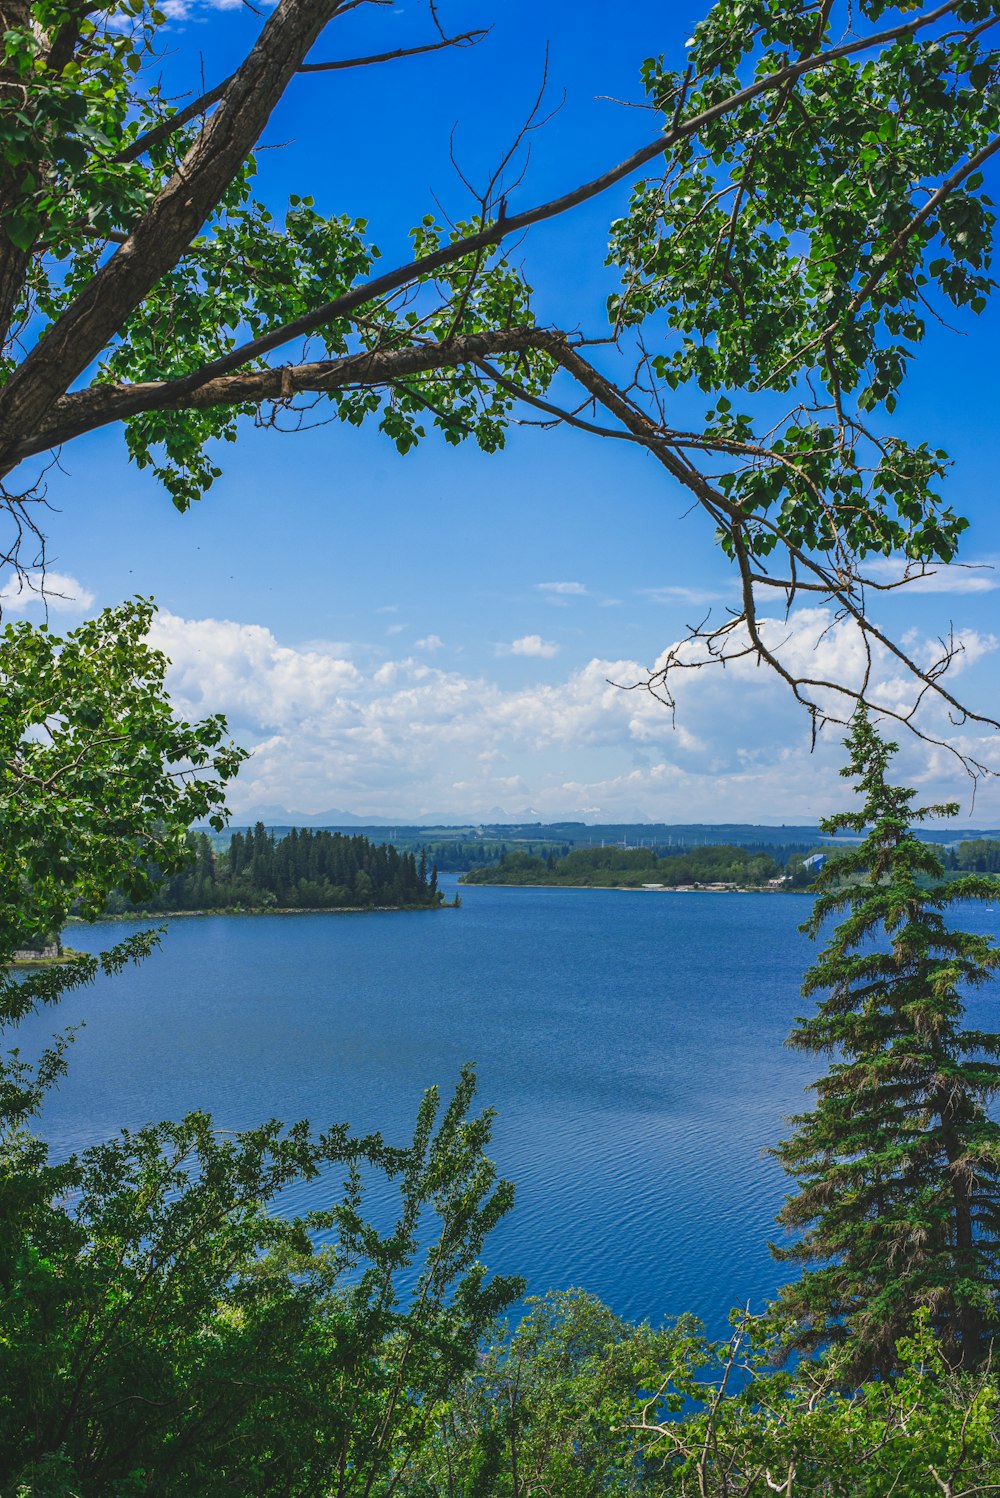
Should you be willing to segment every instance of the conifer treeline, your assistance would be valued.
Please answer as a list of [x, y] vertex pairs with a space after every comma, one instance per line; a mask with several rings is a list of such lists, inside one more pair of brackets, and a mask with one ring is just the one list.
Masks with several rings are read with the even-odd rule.
[[[227, 851], [216, 853], [205, 833], [188, 834], [194, 858], [186, 870], [164, 881], [153, 906], [157, 911], [295, 909], [406, 908], [434, 907], [441, 904], [436, 865], [429, 870], [426, 854], [402, 853], [389, 844], [374, 844], [363, 836], [295, 828], [279, 839], [259, 821], [251, 832], [233, 834]], [[109, 903], [109, 914], [134, 908], [119, 896]]]

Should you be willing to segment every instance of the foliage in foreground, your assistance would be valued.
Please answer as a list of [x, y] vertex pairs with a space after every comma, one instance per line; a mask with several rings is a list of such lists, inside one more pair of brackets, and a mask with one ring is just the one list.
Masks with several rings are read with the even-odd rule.
[[168, 661], [148, 640], [154, 610], [151, 601], [138, 599], [108, 610], [62, 637], [23, 621], [0, 628], [0, 853], [0, 964], [12, 949], [60, 928], [73, 904], [88, 918], [101, 913], [110, 888], [121, 887], [136, 901], [152, 894], [156, 877], [182, 868], [188, 862], [187, 830], [192, 821], [206, 819], [221, 828], [225, 787], [246, 755], [226, 740], [226, 720], [219, 714], [191, 724], [176, 717], [164, 687]]
[[[430, 1498], [642, 1498], [890, 1498], [979, 1498], [1000, 1483], [1000, 1385], [991, 1367], [973, 1375], [952, 1369], [925, 1315], [899, 1344], [895, 1378], [850, 1385], [836, 1353], [776, 1374], [769, 1328], [739, 1315], [731, 1341], [713, 1344], [691, 1317], [664, 1328], [631, 1324], [579, 1289], [528, 1301], [527, 1313], [513, 1329], [496, 1320], [476, 1348], [489, 1309], [517, 1290], [510, 1280], [484, 1285], [473, 1270], [452, 1305], [415, 1293], [404, 1311], [383, 1293], [415, 1244], [409, 1233], [365, 1238], [365, 1275], [337, 1289], [344, 1248], [312, 1255], [293, 1240], [299, 1225], [248, 1214], [241, 1234], [231, 1222], [227, 1240], [210, 1235], [206, 1256], [194, 1255], [116, 1302], [99, 1281], [106, 1256], [88, 1274], [98, 1314], [91, 1328], [78, 1318], [64, 1332], [65, 1349], [87, 1373], [79, 1385], [66, 1381], [61, 1402], [40, 1403], [35, 1457], [20, 1468], [7, 1465], [2, 1498], [119, 1498], [235, 1493]], [[412, 1177], [461, 1170], [464, 1150], [445, 1119]], [[225, 1250], [243, 1252], [257, 1232], [268, 1254], [225, 1284]], [[192, 1222], [198, 1209], [189, 1186], [173, 1220]], [[4, 1420], [25, 1391], [9, 1384]], [[248, 1159], [261, 1131], [231, 1153]], [[165, 1210], [160, 1188], [150, 1200], [156, 1216]], [[36, 1374], [33, 1397], [52, 1390]], [[360, 1156], [373, 1142], [355, 1142]]]
[[[0, 1493], [97, 1497], [143, 1494], [378, 1495], [394, 1491], [400, 1466], [422, 1447], [436, 1403], [473, 1364], [481, 1333], [523, 1288], [515, 1279], [488, 1276], [477, 1260], [485, 1237], [510, 1205], [511, 1193], [484, 1156], [491, 1116], [469, 1117], [474, 1081], [466, 1071], [451, 1104], [442, 1113], [434, 1089], [424, 1098], [411, 1146], [391, 1148], [377, 1135], [354, 1139], [344, 1125], [314, 1137], [304, 1123], [285, 1130], [275, 1122], [226, 1138], [203, 1113], [147, 1128], [85, 1151], [80, 1159], [53, 1166], [39, 1140], [11, 1130], [3, 1138], [0, 1258]], [[330, 1181], [331, 1206], [302, 1216], [279, 1216], [280, 1192], [321, 1175]], [[364, 1216], [364, 1184], [375, 1172], [393, 1186], [399, 1202], [391, 1216], [383, 1187], [375, 1214], [385, 1222], [381, 1231]]]
[[[511, 1203], [486, 1156], [491, 1117], [469, 1115], [475, 1083], [468, 1071], [443, 1112], [433, 1089], [423, 1100], [412, 1144], [402, 1149], [338, 1126], [316, 1136], [305, 1123], [225, 1134], [204, 1113], [122, 1134], [69, 1160], [54, 1161], [33, 1130], [47, 1093], [66, 1071], [69, 1036], [61, 1034], [31, 1064], [10, 1047], [0, 1053], [0, 1494], [52, 1498], [129, 1498], [136, 1494], [388, 1494], [400, 1464], [418, 1449], [435, 1404], [473, 1363], [481, 1333], [522, 1289], [516, 1279], [489, 1278], [477, 1260], [485, 1237]], [[72, 905], [98, 915], [115, 887], [140, 900], [189, 858], [186, 827], [206, 816], [221, 826], [224, 788], [243, 756], [226, 742], [223, 718], [190, 724], [175, 717], [164, 689], [167, 660], [147, 643], [152, 607], [140, 602], [106, 613], [62, 639], [22, 623], [0, 631], [0, 816], [0, 965], [18, 947], [60, 925]], [[142, 932], [106, 952], [22, 977], [0, 971], [0, 1038], [9, 1047], [24, 1019], [93, 979], [141, 959], [156, 942], [156, 932]], [[329, 1207], [298, 1217], [282, 1212], [281, 1193], [318, 1177], [329, 1186]], [[371, 1223], [364, 1209], [369, 1187], [375, 1198]]]
[[405, 1491], [423, 1498], [542, 1498], [599, 1498], [603, 1495], [647, 1495], [652, 1498], [855, 1498], [976, 1498], [1000, 1482], [1000, 1389], [995, 1373], [957, 1374], [946, 1362], [926, 1317], [918, 1317], [911, 1335], [900, 1342], [898, 1377], [851, 1387], [836, 1356], [804, 1363], [795, 1373], [767, 1371], [776, 1352], [763, 1327], [740, 1315], [729, 1343], [711, 1344], [688, 1317], [667, 1330], [631, 1325], [579, 1290], [536, 1300], [516, 1330], [493, 1337], [476, 1369], [442, 1408], [425, 1450], [408, 1471]]

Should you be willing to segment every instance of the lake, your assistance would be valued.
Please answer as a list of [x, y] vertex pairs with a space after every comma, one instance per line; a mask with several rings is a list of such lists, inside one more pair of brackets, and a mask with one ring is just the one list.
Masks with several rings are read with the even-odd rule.
[[[145, 1122], [207, 1107], [226, 1128], [307, 1117], [318, 1127], [341, 1120], [405, 1143], [422, 1090], [434, 1082], [447, 1094], [463, 1061], [477, 1063], [480, 1101], [498, 1109], [492, 1155], [518, 1188], [515, 1210], [487, 1244], [490, 1267], [526, 1275], [531, 1293], [580, 1284], [629, 1317], [657, 1319], [692, 1310], [720, 1333], [730, 1305], [763, 1303], [780, 1281], [766, 1245], [785, 1190], [781, 1171], [763, 1152], [782, 1135], [784, 1117], [808, 1104], [803, 1089], [820, 1067], [781, 1044], [802, 1004], [797, 988], [814, 947], [796, 928], [811, 909], [806, 897], [478, 887], [464, 888], [462, 908], [433, 913], [174, 918], [159, 952], [141, 967], [68, 999], [59, 1014], [63, 1022], [87, 1021], [71, 1053], [70, 1074], [46, 1106], [42, 1130], [60, 1154]], [[110, 924], [68, 932], [69, 943], [95, 951], [135, 927]], [[29, 1052], [54, 1028], [52, 1013], [33, 1018], [20, 1034]], [[996, 992], [975, 997], [969, 1019], [995, 1029]], [[323, 1186], [314, 1184], [288, 1199], [296, 1210], [325, 1201]], [[998, 916], [971, 910], [962, 917], [968, 929], [991, 929]]]

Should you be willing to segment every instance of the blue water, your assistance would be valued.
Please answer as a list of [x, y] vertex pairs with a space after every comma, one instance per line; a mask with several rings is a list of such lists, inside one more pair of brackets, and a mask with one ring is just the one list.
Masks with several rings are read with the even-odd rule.
[[[59, 1022], [87, 1021], [72, 1050], [70, 1074], [46, 1106], [42, 1129], [60, 1154], [148, 1121], [207, 1107], [224, 1128], [309, 1117], [317, 1127], [341, 1120], [405, 1143], [423, 1089], [435, 1082], [447, 1093], [464, 1061], [477, 1063], [480, 1101], [499, 1110], [492, 1155], [518, 1188], [515, 1210], [487, 1244], [490, 1267], [526, 1275], [530, 1293], [581, 1284], [627, 1316], [654, 1320], [692, 1310], [720, 1332], [732, 1304], [761, 1305], [780, 1281], [766, 1246], [785, 1189], [780, 1169], [762, 1152], [784, 1132], [783, 1117], [808, 1105], [804, 1090], [818, 1063], [783, 1049], [782, 1040], [803, 1005], [797, 989], [813, 945], [796, 930], [810, 908], [803, 897], [469, 887], [460, 910], [437, 913], [188, 918], [171, 921], [162, 949], [143, 966], [72, 997], [61, 1008]], [[73, 928], [71, 943], [96, 950], [135, 927]], [[34, 1019], [22, 1036], [30, 1048], [54, 1027], [51, 1013]], [[326, 1201], [326, 1187], [314, 1184], [289, 1200], [297, 1210]], [[995, 996], [978, 997], [972, 1019], [994, 1029]], [[986, 930], [997, 916], [970, 914], [968, 927]]]

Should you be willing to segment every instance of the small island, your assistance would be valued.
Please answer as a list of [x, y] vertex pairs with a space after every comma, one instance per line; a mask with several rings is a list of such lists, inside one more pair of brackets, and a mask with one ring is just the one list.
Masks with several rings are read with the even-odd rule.
[[259, 821], [251, 831], [233, 833], [226, 848], [216, 850], [210, 837], [202, 832], [188, 834], [192, 858], [185, 870], [163, 881], [154, 900], [136, 905], [118, 891], [108, 900], [106, 915], [342, 911], [439, 909], [445, 905], [435, 865], [429, 869], [426, 853], [401, 852], [390, 844], [375, 844], [363, 836], [294, 828], [278, 838]]

